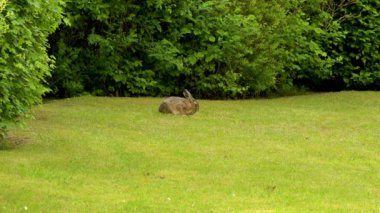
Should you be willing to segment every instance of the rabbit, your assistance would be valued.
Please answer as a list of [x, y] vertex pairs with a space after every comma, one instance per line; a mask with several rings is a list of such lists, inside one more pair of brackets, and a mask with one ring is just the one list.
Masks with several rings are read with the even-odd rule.
[[164, 99], [159, 108], [159, 112], [164, 113], [171, 113], [177, 115], [191, 115], [195, 113], [199, 110], [199, 104], [193, 97], [190, 92], [186, 89], [182, 92], [185, 98], [179, 97], [169, 97], [165, 99]]

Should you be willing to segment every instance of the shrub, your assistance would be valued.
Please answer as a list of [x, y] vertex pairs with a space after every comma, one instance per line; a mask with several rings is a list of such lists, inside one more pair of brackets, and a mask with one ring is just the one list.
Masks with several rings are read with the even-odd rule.
[[337, 90], [351, 88], [368, 88], [377, 89], [380, 84], [379, 76], [379, 0], [340, 0], [336, 1], [314, 0], [307, 1], [289, 0], [270, 1], [244, 0], [211, 0], [203, 1], [187, 0], [143, 1], [97, 0], [88, 5], [86, 0], [67, 0], [67, 4], [64, 22], [50, 39], [51, 47], [50, 51], [56, 58], [56, 68], [48, 82], [52, 90], [51, 96], [68, 97], [87, 92], [97, 95], [126, 96], [153, 95], [166, 95], [179, 92], [185, 88], [190, 89], [197, 97], [212, 98], [244, 98], [276, 92], [294, 91], [298, 88], [308, 88], [314, 90]]
[[[71, 96], [86, 91], [100, 95], [166, 95], [179, 92], [184, 88], [190, 89], [199, 96], [210, 98], [242, 97], [260, 93], [275, 85], [277, 73], [282, 69], [277, 49], [278, 43], [270, 36], [279, 25], [279, 18], [272, 16], [273, 21], [266, 20], [261, 15], [269, 12], [268, 3], [257, 4], [253, 7], [254, 2], [225, 0], [196, 1], [192, 0], [142, 1], [98, 1], [88, 4], [83, 0], [67, 2], [65, 23], [50, 39], [52, 52], [58, 61], [52, 77], [49, 81], [55, 95], [63, 97]], [[261, 11], [246, 10], [247, 5]]]
[[361, 0], [349, 6], [346, 10], [341, 10], [337, 11], [340, 16], [345, 16], [345, 18], [342, 22], [342, 31], [346, 33], [343, 41], [338, 46], [337, 44], [335, 54], [339, 55], [342, 59], [341, 62], [334, 67], [334, 74], [341, 77], [349, 89], [380, 89], [380, 17], [380, 1], [376, 0]]
[[[2, 10], [0, 14], [0, 55], [0, 127], [4, 133], [6, 127], [20, 119], [28, 116], [31, 106], [41, 101], [41, 95], [48, 90], [41, 83], [46, 75], [48, 75], [53, 61], [46, 53], [47, 43], [47, 36], [55, 30], [61, 17], [61, 1], [51, 0], [15, 0], [7, 3], [1, 0], [0, 9]], [[1, 133], [2, 137], [5, 134]]]

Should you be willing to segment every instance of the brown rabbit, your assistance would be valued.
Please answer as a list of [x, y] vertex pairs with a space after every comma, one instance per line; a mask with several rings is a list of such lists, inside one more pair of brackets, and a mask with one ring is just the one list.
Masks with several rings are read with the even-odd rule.
[[197, 101], [193, 98], [190, 92], [186, 89], [182, 92], [185, 98], [179, 97], [169, 97], [165, 99], [164, 100], [161, 104], [159, 108], [159, 112], [164, 113], [171, 113], [177, 115], [191, 115], [198, 111], [199, 109], [199, 105]]

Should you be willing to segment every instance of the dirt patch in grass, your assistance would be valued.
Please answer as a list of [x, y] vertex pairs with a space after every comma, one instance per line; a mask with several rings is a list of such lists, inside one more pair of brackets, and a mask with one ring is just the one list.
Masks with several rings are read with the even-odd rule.
[[27, 137], [22, 136], [18, 136], [10, 134], [5, 138], [1, 140], [0, 141], [0, 151], [3, 150], [9, 150], [16, 149], [30, 142], [30, 139]]

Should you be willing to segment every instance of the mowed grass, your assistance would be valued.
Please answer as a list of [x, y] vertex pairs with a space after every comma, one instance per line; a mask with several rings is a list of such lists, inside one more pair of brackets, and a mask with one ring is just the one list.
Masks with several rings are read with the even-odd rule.
[[28, 129], [11, 131], [11, 139], [22, 144], [12, 149], [0, 150], [0, 212], [236, 212], [380, 212], [380, 92], [340, 92], [270, 99], [235, 101], [216, 101], [200, 100], [200, 111], [192, 116], [163, 115], [158, 112], [160, 98], [118, 98], [84, 97], [51, 101], [34, 109], [35, 119], [28, 122]]

